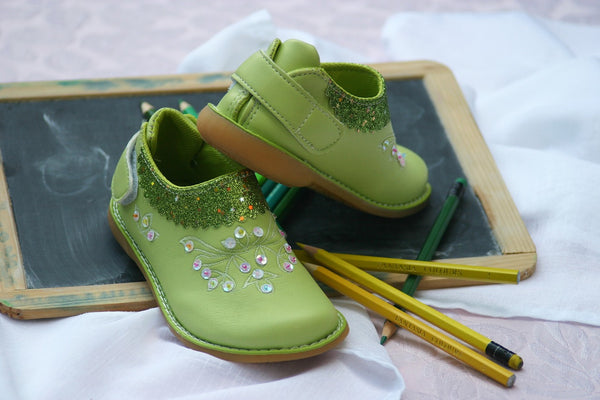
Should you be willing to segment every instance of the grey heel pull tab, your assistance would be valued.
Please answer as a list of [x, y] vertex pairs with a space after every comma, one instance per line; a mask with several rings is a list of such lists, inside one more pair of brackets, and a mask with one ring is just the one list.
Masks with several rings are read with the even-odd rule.
[[137, 198], [138, 184], [137, 159], [135, 148], [137, 139], [140, 132], [138, 131], [129, 141], [125, 150], [125, 155], [127, 164], [128, 172], [128, 179], [129, 185], [128, 189], [123, 196], [119, 199], [117, 201], [119, 204], [124, 206], [130, 204]]

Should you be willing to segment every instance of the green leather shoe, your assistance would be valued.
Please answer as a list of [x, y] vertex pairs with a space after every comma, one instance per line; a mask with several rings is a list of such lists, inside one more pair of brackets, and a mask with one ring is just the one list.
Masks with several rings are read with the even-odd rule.
[[287, 186], [309, 186], [323, 193], [364, 211], [381, 216], [400, 217], [414, 213], [424, 207], [431, 192], [426, 165], [420, 157], [410, 150], [397, 144], [391, 124], [384, 80], [376, 70], [367, 66], [341, 63], [320, 63], [319, 55], [313, 46], [297, 40], [280, 41], [276, 39], [266, 52], [258, 51], [243, 63], [232, 76], [234, 83], [216, 107], [210, 104], [203, 109], [198, 118], [198, 129], [206, 141], [245, 166]]
[[347, 335], [347, 324], [296, 257], [276, 223], [265, 202], [253, 172], [231, 160], [204, 142], [197, 131], [195, 119], [172, 109], [160, 109], [131, 139], [117, 165], [112, 182], [112, 196], [109, 208], [109, 222], [116, 239], [142, 270], [172, 331], [188, 346], [228, 360], [243, 362], [267, 362], [297, 359], [319, 354], [337, 345]]

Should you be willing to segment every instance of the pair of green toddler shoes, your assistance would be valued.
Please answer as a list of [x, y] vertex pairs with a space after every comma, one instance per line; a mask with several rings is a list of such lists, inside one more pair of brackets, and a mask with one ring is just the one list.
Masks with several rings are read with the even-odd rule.
[[207, 105], [196, 120], [173, 109], [161, 109], [131, 138], [117, 165], [112, 182], [109, 221], [113, 233], [121, 245], [142, 270], [171, 329], [186, 345], [228, 360], [243, 362], [268, 362], [298, 359], [320, 354], [341, 342], [349, 331], [346, 322], [298, 260], [267, 206], [252, 170], [289, 186], [309, 186], [354, 207], [377, 215], [397, 217], [414, 213], [425, 205], [430, 193], [425, 163], [414, 153], [396, 144], [390, 121], [384, 82], [380, 74], [368, 67], [350, 64], [321, 64], [315, 48], [303, 42], [292, 40], [282, 43], [276, 39], [267, 52], [259, 51], [242, 64], [233, 76], [234, 83], [218, 105]]

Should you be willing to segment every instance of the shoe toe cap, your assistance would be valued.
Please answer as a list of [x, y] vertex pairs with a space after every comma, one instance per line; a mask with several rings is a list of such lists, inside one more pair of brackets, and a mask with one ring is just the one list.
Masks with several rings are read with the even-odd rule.
[[276, 287], [268, 294], [260, 292], [259, 288], [248, 287], [238, 288], [229, 293], [223, 291], [203, 297], [203, 301], [199, 303], [190, 297], [187, 305], [181, 305], [188, 310], [177, 317], [187, 329], [192, 336], [199, 340], [233, 352], [240, 351], [301, 351], [319, 347], [333, 340], [344, 331], [345, 321], [304, 268], [299, 265], [287, 279], [278, 279]]

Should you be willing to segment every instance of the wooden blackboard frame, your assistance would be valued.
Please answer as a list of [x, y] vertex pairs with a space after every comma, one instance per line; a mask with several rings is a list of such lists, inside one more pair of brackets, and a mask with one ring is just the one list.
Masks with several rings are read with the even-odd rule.
[[[479, 200], [488, 219], [493, 235], [501, 250], [501, 255], [446, 259], [447, 262], [520, 269], [523, 280], [534, 274], [537, 257], [535, 247], [479, 130], [452, 72], [446, 66], [430, 61], [414, 61], [410, 62], [374, 64], [387, 80], [418, 79], [422, 80], [470, 186]], [[16, 227], [2, 163], [0, 158], [0, 311], [16, 319], [28, 319], [62, 317], [93, 311], [130, 311], [146, 309], [156, 305], [146, 282], [139, 282], [86, 286], [28, 289]], [[187, 74], [132, 78], [123, 78], [71, 81], [13, 83], [0, 85], [0, 102], [12, 102], [36, 100], [182, 93], [216, 91], [225, 91], [230, 82], [228, 73], [211, 74]], [[436, 277], [424, 277], [419, 289], [429, 289], [480, 284], [476, 282]], [[399, 285], [406, 277], [402, 275], [394, 275], [389, 281]]]

